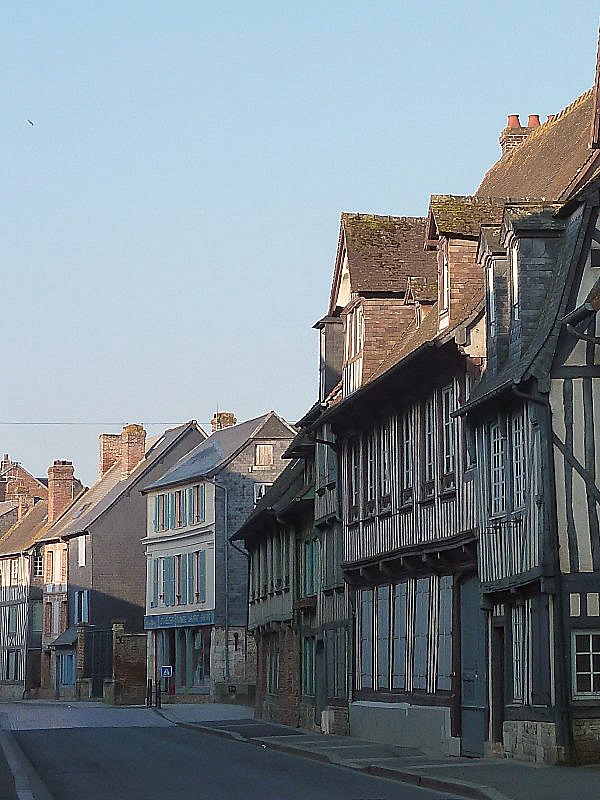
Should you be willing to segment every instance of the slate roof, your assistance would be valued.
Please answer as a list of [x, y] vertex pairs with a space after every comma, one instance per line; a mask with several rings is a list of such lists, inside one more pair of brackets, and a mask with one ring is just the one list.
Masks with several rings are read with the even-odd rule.
[[0, 516], [1, 516], [15, 510], [18, 506], [18, 502], [10, 500], [8, 501], [4, 501], [0, 502]]
[[299, 459], [290, 463], [282, 472], [260, 500], [253, 511], [231, 538], [232, 541], [251, 538], [255, 525], [272, 514], [279, 515], [289, 508], [295, 501], [300, 499], [305, 490], [304, 477], [304, 461]]
[[188, 430], [198, 426], [194, 420], [165, 431], [163, 435], [149, 441], [145, 457], [126, 479], [122, 479], [122, 466], [119, 459], [92, 487], [80, 494], [58, 519], [46, 530], [41, 538], [42, 541], [53, 541], [59, 538], [68, 538], [79, 535], [84, 532], [126, 492], [130, 490], [143, 476], [148, 469]]
[[473, 196], [437, 195], [432, 195], [430, 201], [430, 213], [434, 218], [437, 230], [440, 235], [455, 235], [471, 237], [478, 237], [481, 225], [501, 222], [504, 204], [504, 200]]
[[[466, 403], [462, 406], [458, 413], [463, 414], [484, 401], [492, 398], [511, 385], [519, 383], [531, 377], [539, 378], [541, 389], [547, 388], [545, 382], [549, 374], [561, 326], [568, 289], [571, 265], [574, 257], [582, 243], [583, 215], [579, 215], [570, 221], [563, 235], [562, 247], [553, 272], [551, 281], [531, 339], [524, 343], [524, 351], [518, 360], [506, 362], [496, 373], [485, 371], [480, 380], [473, 388]], [[545, 209], [549, 228], [553, 223]], [[511, 209], [507, 207], [507, 214], [511, 214]]]
[[62, 647], [70, 647], [78, 640], [78, 631], [77, 626], [73, 625], [68, 628], [64, 631], [55, 639], [51, 642], [50, 646], [51, 648]]
[[589, 144], [594, 108], [594, 90], [590, 89], [559, 113], [548, 117], [547, 121], [534, 130], [521, 144], [506, 153], [486, 174], [476, 192], [479, 197], [506, 198], [545, 198], [549, 200], [563, 200], [569, 197], [598, 170], [599, 158], [598, 151], [590, 149]]
[[277, 421], [294, 436], [296, 432], [293, 428], [273, 411], [258, 417], [214, 432], [203, 442], [183, 457], [165, 473], [163, 477], [143, 489], [144, 492], [175, 485], [215, 474], [221, 468], [250, 440], [259, 436], [269, 438], [283, 438], [281, 434], [277, 435], [275, 430], [266, 430], [270, 422]]
[[13, 555], [27, 551], [38, 541], [40, 533], [44, 528], [47, 517], [47, 509], [48, 505], [46, 500], [40, 500], [18, 521], [6, 531], [0, 539], [0, 556]]
[[415, 276], [429, 278], [437, 275], [437, 264], [435, 255], [424, 250], [426, 219], [418, 217], [405, 217], [356, 214], [345, 212], [341, 214], [341, 228], [345, 237], [352, 292], [406, 292], [408, 278]]

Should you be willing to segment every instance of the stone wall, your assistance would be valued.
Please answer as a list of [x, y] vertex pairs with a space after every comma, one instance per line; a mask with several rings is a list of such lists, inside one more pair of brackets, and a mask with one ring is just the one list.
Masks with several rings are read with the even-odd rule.
[[[228, 653], [225, 644], [225, 628], [214, 628], [211, 643], [211, 660], [210, 667], [214, 698], [222, 702], [237, 702], [244, 703], [253, 702], [256, 682], [256, 649], [254, 639], [248, 635], [244, 627], [232, 626], [228, 628]], [[227, 658], [229, 663], [229, 675], [226, 671]]]
[[504, 757], [533, 762], [554, 764], [564, 761], [564, 748], [557, 746], [556, 737], [556, 727], [554, 723], [535, 721], [519, 721], [513, 720], [503, 722], [503, 735]]
[[573, 736], [576, 760], [578, 764], [591, 763], [596, 763], [600, 762], [600, 719], [597, 718], [593, 719], [579, 719], [573, 720]]
[[107, 698], [105, 685], [105, 698], [116, 705], [140, 704], [145, 701], [146, 691], [146, 658], [147, 638], [146, 634], [131, 634], [125, 633], [123, 625], [113, 624], [113, 670], [112, 685], [109, 696]]

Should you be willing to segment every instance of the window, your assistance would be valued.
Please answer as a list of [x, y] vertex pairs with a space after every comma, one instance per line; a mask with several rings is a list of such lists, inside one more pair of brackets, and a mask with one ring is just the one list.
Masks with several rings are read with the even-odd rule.
[[493, 516], [504, 513], [506, 504], [505, 470], [504, 437], [502, 427], [499, 422], [495, 422], [490, 427], [490, 475], [491, 497], [491, 512]]
[[162, 593], [163, 605], [170, 607], [175, 605], [175, 556], [170, 556], [161, 559], [162, 565]]
[[406, 661], [407, 639], [407, 584], [403, 582], [395, 585], [393, 595], [393, 633], [392, 656], [392, 689], [404, 689], [406, 686]]
[[428, 577], [416, 580], [415, 613], [413, 651], [413, 688], [423, 690], [427, 689], [429, 622], [430, 579]]
[[315, 696], [315, 639], [311, 637], [304, 637], [302, 640], [302, 694], [306, 696]]
[[11, 566], [10, 577], [11, 585], [15, 586], [18, 585], [19, 579], [19, 559], [11, 559]]
[[346, 359], [350, 360], [361, 352], [363, 348], [364, 334], [364, 317], [362, 305], [358, 305], [348, 313], [346, 321], [347, 326], [346, 337]]
[[52, 630], [52, 602], [48, 602], [44, 604], [44, 627], [43, 631], [45, 635], [51, 634]]
[[89, 590], [79, 590], [74, 592], [74, 608], [73, 610], [74, 616], [73, 620], [74, 624], [81, 623], [89, 623]]
[[86, 567], [86, 536], [82, 535], [77, 538], [78, 550], [78, 567]]
[[454, 410], [454, 387], [451, 385], [441, 389], [442, 432], [442, 468], [443, 472], [442, 485], [442, 489], [453, 489], [455, 486], [454, 476], [455, 462], [455, 422], [451, 415]]
[[279, 641], [277, 635], [272, 635], [267, 638], [267, 644], [266, 685], [268, 694], [276, 694], [278, 690], [279, 660]]
[[403, 416], [400, 423], [401, 440], [402, 472], [401, 504], [405, 505], [411, 502], [413, 495], [413, 452], [412, 425], [412, 413], [409, 409]]
[[15, 604], [8, 607], [8, 634], [11, 636], [16, 636], [17, 632], [18, 608]]
[[196, 598], [197, 602], [202, 603], [206, 602], [207, 597], [206, 562], [206, 550], [201, 550], [197, 552], [196, 571], [196, 576], [197, 580], [196, 585]]
[[75, 654], [72, 652], [60, 654], [58, 658], [59, 666], [59, 679], [61, 685], [75, 685]]
[[377, 441], [375, 432], [371, 432], [366, 438], [365, 447], [366, 445], [365, 462], [366, 475], [365, 486], [365, 501], [367, 513], [372, 513], [375, 509], [375, 503], [377, 479], [376, 458]]
[[512, 608], [512, 641], [513, 663], [513, 701], [519, 703], [523, 703], [525, 696], [525, 659], [526, 651], [525, 647], [526, 637], [525, 624], [526, 620], [525, 613], [525, 605], [520, 605]]
[[385, 689], [389, 688], [389, 679], [390, 619], [390, 588], [388, 584], [377, 588], [376, 593], [376, 620], [377, 624], [376, 641], [377, 689]]
[[432, 497], [435, 490], [435, 405], [433, 396], [425, 403], [424, 410], [423, 430], [424, 442], [424, 482], [423, 493], [424, 497]]
[[520, 319], [520, 299], [519, 286], [518, 263], [518, 247], [516, 243], [509, 248], [510, 274], [511, 295], [512, 317], [515, 321]]
[[34, 601], [32, 605], [31, 626], [32, 632], [37, 633], [41, 633], [43, 625], [43, 603], [40, 601]]
[[450, 302], [450, 290], [449, 269], [449, 265], [447, 253], [444, 250], [443, 256], [443, 260], [441, 274], [441, 280], [442, 284], [441, 289], [441, 296], [442, 306], [441, 311], [448, 311]]
[[380, 430], [380, 453], [379, 476], [379, 488], [382, 505], [389, 505], [390, 501], [391, 487], [391, 471], [390, 432], [389, 423], [385, 423]]
[[573, 688], [574, 696], [582, 698], [600, 694], [600, 631], [575, 631], [572, 636], [573, 666]]
[[359, 664], [360, 688], [365, 689], [369, 689], [373, 688], [373, 589], [364, 589], [360, 591], [359, 638], [360, 645], [359, 654]]
[[168, 527], [168, 494], [160, 494], [155, 496], [154, 501], [154, 531], [165, 531]]
[[38, 554], [34, 556], [33, 563], [33, 577], [43, 577], [43, 556]]
[[263, 498], [266, 493], [268, 489], [273, 483], [254, 483], [254, 506]]
[[357, 520], [359, 516], [360, 492], [360, 461], [359, 440], [355, 438], [350, 441], [348, 446], [349, 466], [349, 491], [348, 495], [349, 501], [349, 521], [352, 522]]
[[492, 260], [487, 269], [487, 293], [488, 327], [489, 336], [492, 338], [496, 336], [496, 328], [497, 324], [496, 319], [496, 299], [494, 281], [494, 263]]
[[174, 493], [175, 521], [175, 527], [178, 528], [183, 527], [187, 525], [187, 515], [186, 492], [183, 490], [176, 490]]
[[347, 683], [346, 672], [346, 630], [342, 627], [327, 629], [324, 633], [326, 657], [326, 689], [328, 698], [343, 697], [346, 695]]
[[525, 506], [525, 473], [526, 465], [525, 442], [524, 415], [521, 412], [512, 416], [511, 421], [512, 468], [513, 486], [513, 508], [517, 509]]
[[192, 487], [192, 503], [193, 511], [192, 518], [194, 523], [204, 522], [205, 518], [205, 484], [200, 484]]
[[255, 466], [272, 466], [274, 462], [273, 448], [273, 444], [255, 444]]
[[437, 644], [437, 689], [442, 690], [451, 690], [452, 668], [452, 576], [441, 576], [439, 582], [439, 598]]
[[6, 680], [13, 681], [19, 680], [20, 662], [20, 650], [7, 650], [6, 675]]
[[303, 591], [303, 596], [308, 597], [316, 594], [319, 586], [319, 540], [315, 538], [304, 542], [303, 545], [303, 579], [302, 583]]

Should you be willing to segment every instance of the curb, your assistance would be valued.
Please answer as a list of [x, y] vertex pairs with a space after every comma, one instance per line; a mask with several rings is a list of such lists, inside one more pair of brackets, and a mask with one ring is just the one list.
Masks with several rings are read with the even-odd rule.
[[221, 737], [243, 742], [281, 752], [366, 773], [374, 776], [414, 785], [431, 790], [449, 792], [459, 795], [466, 800], [512, 800], [491, 787], [458, 780], [447, 780], [412, 771], [373, 765], [368, 765], [364, 767], [356, 767], [346, 763], [340, 758], [332, 758], [327, 754], [298, 748], [272, 741], [268, 738], [247, 738], [236, 732], [212, 727], [206, 727], [199, 723], [186, 723], [178, 722], [173, 724], [182, 727]]
[[19, 800], [53, 800], [52, 796], [35, 771], [32, 765], [22, 750], [16, 739], [9, 729], [0, 729], [0, 744], [13, 777], [16, 795]]

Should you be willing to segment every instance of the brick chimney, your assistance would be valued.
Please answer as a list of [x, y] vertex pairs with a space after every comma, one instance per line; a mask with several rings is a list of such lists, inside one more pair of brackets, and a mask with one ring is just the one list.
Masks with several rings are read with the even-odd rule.
[[224, 412], [216, 412], [211, 421], [211, 427], [213, 433], [219, 430], [233, 426], [238, 422], [235, 416], [232, 412]]
[[102, 478], [105, 473], [118, 461], [121, 456], [122, 438], [122, 434], [101, 434], [99, 437], [99, 478]]
[[60, 515], [74, 497], [75, 489], [74, 468], [71, 461], [55, 460], [53, 465], [48, 468], [48, 524], [52, 524]]
[[500, 145], [503, 157], [508, 152], [513, 149], [526, 139], [536, 128], [540, 127], [539, 115], [529, 115], [527, 128], [522, 126], [518, 114], [512, 114], [508, 116], [507, 126], [502, 131], [499, 138]]
[[124, 427], [121, 436], [121, 451], [122, 479], [126, 479], [145, 456], [145, 448], [146, 432], [142, 425], [138, 424], [131, 424]]
[[19, 522], [34, 505], [34, 499], [30, 497], [27, 488], [21, 485], [17, 490], [17, 499], [18, 503], [17, 514], [17, 519]]

